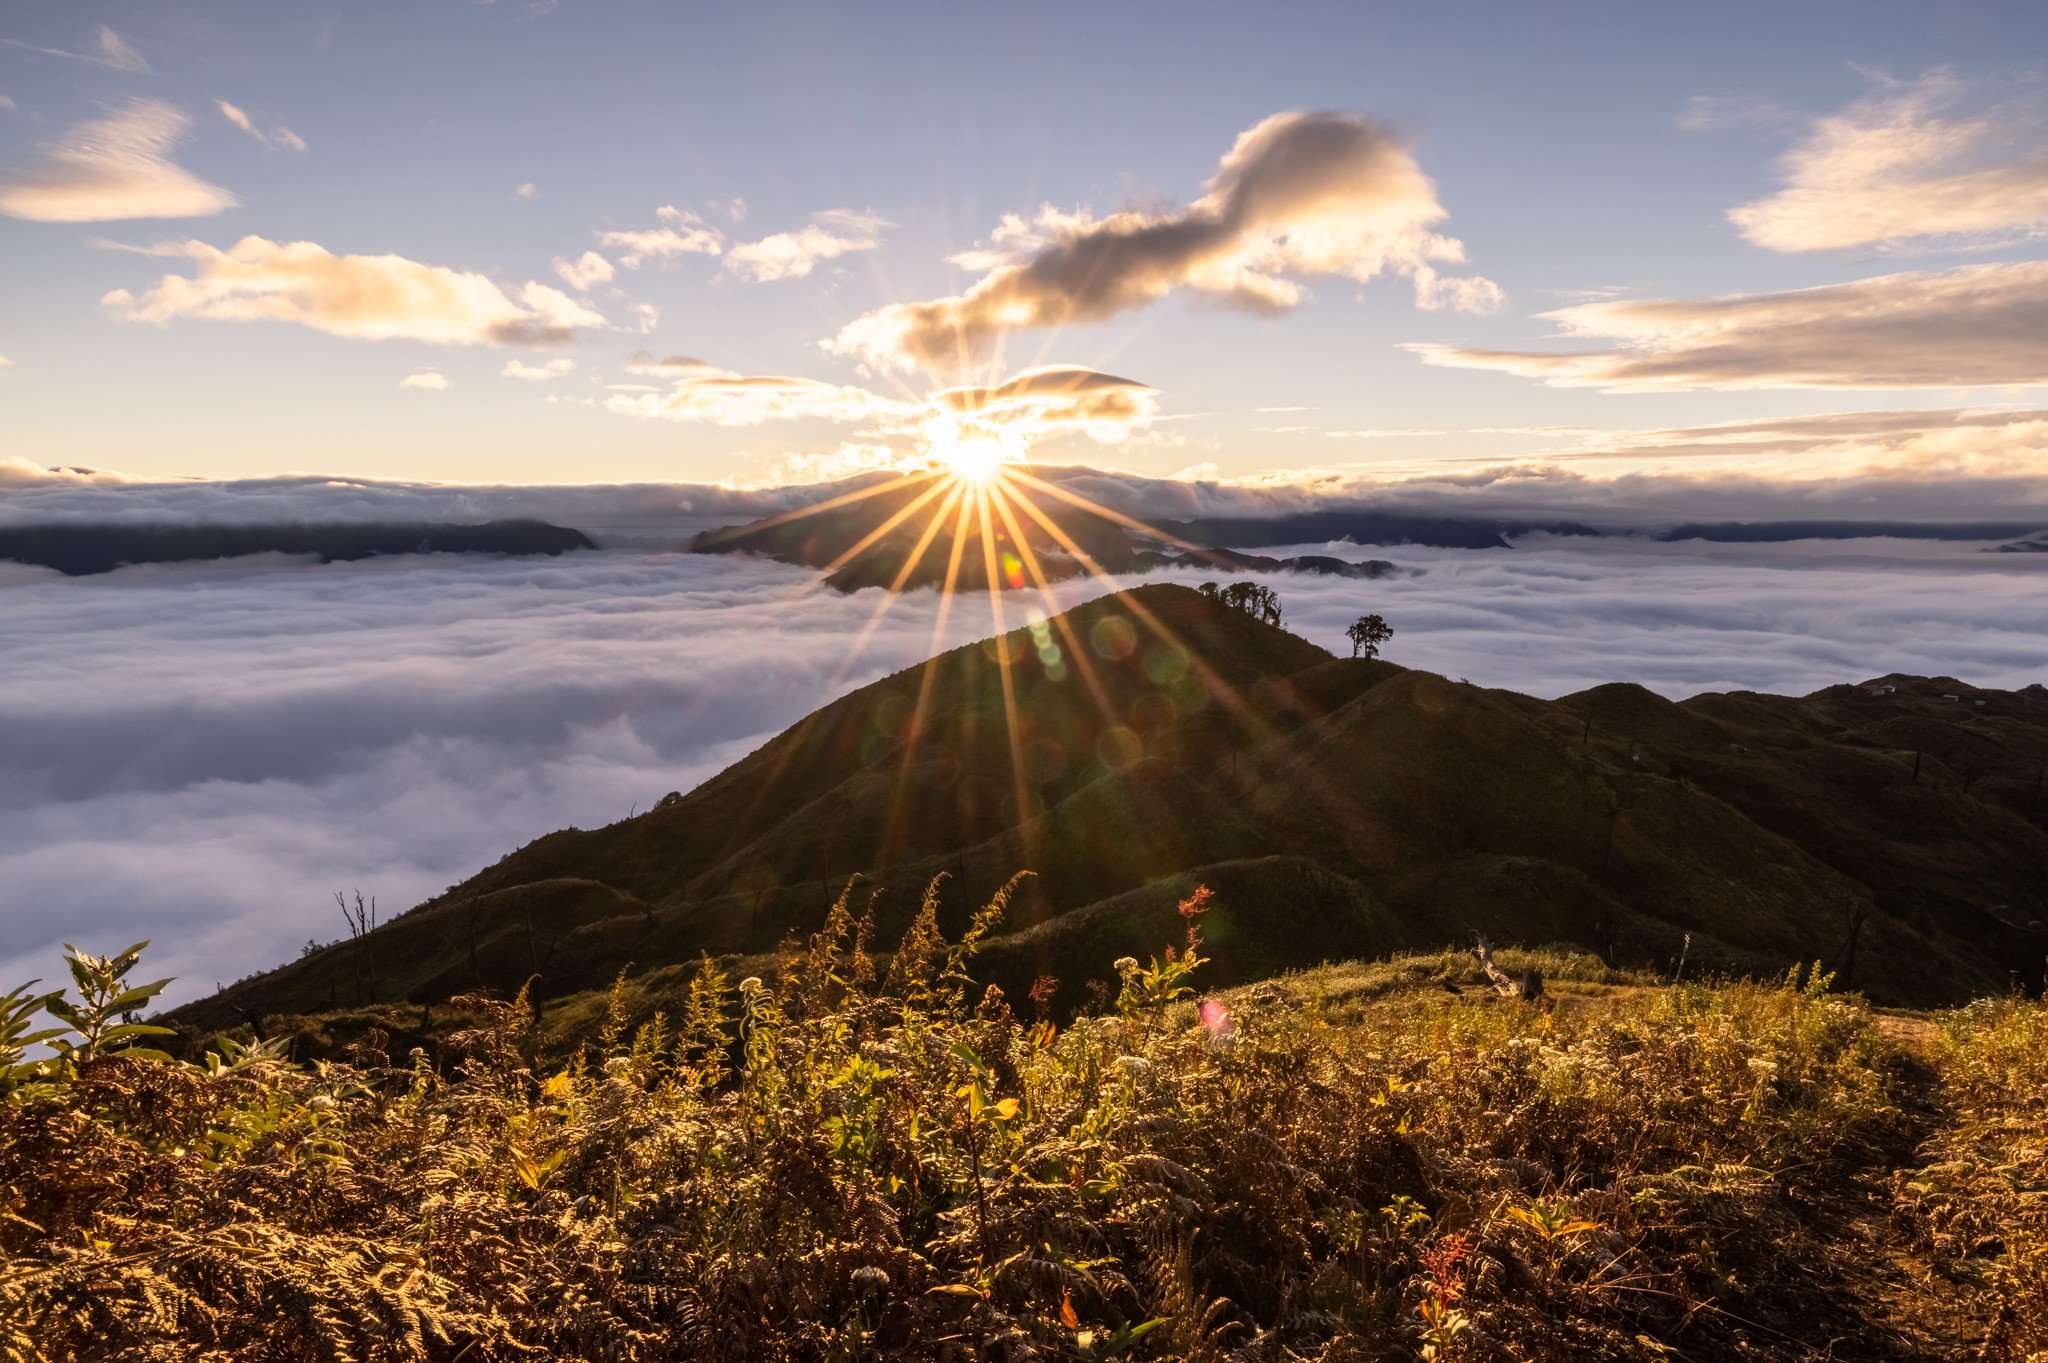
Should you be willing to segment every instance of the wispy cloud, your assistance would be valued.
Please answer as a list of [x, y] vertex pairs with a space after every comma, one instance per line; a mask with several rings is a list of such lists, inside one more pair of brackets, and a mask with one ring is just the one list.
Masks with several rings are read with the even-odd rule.
[[102, 301], [119, 320], [163, 325], [180, 318], [290, 322], [338, 336], [360, 339], [407, 339], [438, 344], [546, 345], [570, 341], [578, 328], [604, 327], [606, 320], [586, 304], [554, 288], [531, 281], [511, 293], [485, 275], [417, 262], [395, 255], [336, 255], [314, 242], [281, 243], [250, 235], [225, 251], [195, 240], [168, 245], [161, 252], [194, 261], [194, 275], [167, 275], [138, 298], [126, 288], [112, 291]]
[[1774, 250], [1790, 252], [1939, 243], [1982, 244], [2040, 235], [2048, 229], [2048, 103], [2037, 92], [1969, 115], [1954, 112], [1971, 93], [1955, 73], [1941, 69], [1910, 82], [1882, 80], [1874, 92], [1835, 113], [1812, 120], [1804, 138], [1781, 161], [1783, 185], [1774, 195], [1730, 210], [1729, 217], [1749, 241]]
[[1783, 127], [1801, 118], [1797, 110], [1779, 101], [1753, 95], [1696, 95], [1687, 100], [1674, 122], [1682, 131], [1709, 132], [1729, 130], [1757, 130]]
[[516, 188], [515, 195], [519, 199], [529, 201], [536, 199], [539, 193], [536, 185], [531, 182], [524, 182]]
[[775, 421], [816, 419], [839, 423], [854, 423], [914, 410], [914, 405], [863, 388], [789, 376], [746, 375], [708, 367], [681, 371], [667, 391], [651, 393], [615, 393], [603, 403], [607, 409], [620, 415], [734, 427], [753, 426]]
[[248, 113], [225, 99], [216, 100], [217, 107], [226, 120], [266, 147], [281, 148], [302, 153], [308, 150], [308, 144], [299, 134], [281, 124], [273, 124], [266, 128], [258, 125]]
[[502, 376], [528, 381], [541, 382], [551, 381], [574, 371], [576, 367], [575, 361], [564, 357], [558, 357], [539, 364], [534, 364], [518, 359], [509, 360], [501, 372]]
[[1186, 209], [1163, 214], [1129, 209], [1098, 219], [1088, 212], [1044, 208], [1034, 219], [1007, 216], [988, 245], [955, 260], [987, 273], [962, 295], [884, 307], [855, 320], [826, 343], [827, 350], [906, 368], [957, 369], [984, 357], [1007, 331], [1103, 321], [1185, 289], [1236, 307], [1270, 313], [1291, 310], [1307, 295], [1302, 278], [1333, 275], [1363, 282], [1390, 271], [1411, 277], [1419, 305], [1487, 311], [1498, 305], [1501, 291], [1486, 278], [1443, 276], [1437, 265], [1463, 261], [1463, 245], [1430, 229], [1446, 216], [1433, 185], [1398, 138], [1368, 119], [1343, 113], [1289, 113], [1270, 117], [1241, 135], [1207, 185], [1207, 193]]
[[1938, 388], [2048, 384], [2048, 261], [1893, 274], [1789, 292], [1695, 300], [1635, 300], [1585, 304], [1545, 313], [1567, 336], [1609, 338], [1618, 344], [1593, 352], [1504, 351], [1421, 343], [1408, 346], [1430, 364], [1500, 371], [1544, 380], [1555, 387], [1598, 387], [1612, 391], [1664, 391], [1703, 388]]
[[873, 250], [879, 245], [882, 230], [893, 225], [874, 215], [850, 210], [827, 210], [812, 215], [810, 224], [796, 231], [773, 234], [759, 240], [732, 246], [724, 257], [724, 269], [759, 283], [808, 275], [819, 264], [845, 254]]
[[77, 124], [41, 149], [36, 160], [0, 179], [0, 214], [41, 222], [81, 222], [209, 216], [238, 205], [237, 196], [194, 175], [170, 159], [172, 151], [186, 138], [192, 119], [176, 107], [159, 100], [134, 97], [99, 118]]
[[718, 256], [724, 249], [724, 235], [695, 213], [665, 204], [657, 209], [656, 216], [665, 225], [650, 229], [601, 231], [597, 234], [600, 244], [620, 252], [620, 263], [630, 269], [637, 269], [649, 261], [687, 254]]
[[136, 74], [152, 74], [151, 69], [140, 53], [109, 26], [101, 24], [97, 29], [92, 50], [78, 51], [34, 45], [14, 38], [0, 38], [0, 45], [83, 62], [106, 69]]
[[453, 382], [438, 370], [429, 368], [416, 371], [399, 380], [398, 386], [403, 389], [438, 391], [446, 390], [454, 387]]

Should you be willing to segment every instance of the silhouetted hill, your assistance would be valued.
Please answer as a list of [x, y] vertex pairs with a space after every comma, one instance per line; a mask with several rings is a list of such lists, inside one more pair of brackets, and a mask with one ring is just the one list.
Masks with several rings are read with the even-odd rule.
[[[1776, 971], [1816, 959], [1885, 1000], [1946, 1001], [2037, 979], [2047, 938], [2048, 690], [1987, 691], [1945, 679], [1897, 677], [1790, 698], [1738, 691], [1675, 702], [1622, 683], [1548, 702], [1375, 661], [1345, 660], [1182, 587], [1158, 583], [1086, 604], [1043, 626], [956, 649], [829, 704], [703, 785], [628, 821], [545, 836], [354, 944], [334, 945], [184, 1010], [197, 1023], [386, 999], [439, 999], [479, 986], [557, 995], [601, 986], [630, 961], [644, 973], [709, 952], [756, 954], [817, 925], [853, 875], [877, 891], [877, 942], [894, 943], [930, 878], [944, 872], [951, 928], [1021, 867], [1035, 871], [982, 962], [1008, 990], [1054, 974], [1067, 1004], [1117, 955], [1150, 950], [1172, 934], [1173, 902], [1200, 881], [1219, 892], [1208, 930], [1220, 981], [1241, 980], [1291, 966], [1460, 940], [1477, 928], [1504, 942], [1584, 944], [1617, 964], [1687, 962], [1690, 971]], [[1004, 661], [1017, 723], [1006, 723]]]
[[[1359, 578], [1378, 577], [1397, 570], [1386, 560], [1351, 562], [1323, 555], [1281, 559], [1148, 534], [1136, 526], [1019, 483], [985, 507], [973, 498], [950, 498], [952, 484], [942, 475], [919, 473], [882, 485], [865, 487], [802, 512], [780, 514], [699, 534], [690, 547], [697, 553], [751, 553], [828, 571], [826, 583], [843, 592], [876, 586], [915, 589], [953, 581], [956, 587], [984, 592], [992, 576], [1001, 588], [1016, 588], [1074, 577], [1095, 568], [1122, 575], [1176, 567], [1244, 573], [1291, 571]], [[1055, 532], [1024, 508], [1027, 498], [1059, 526]]]
[[361, 559], [380, 555], [422, 553], [556, 554], [595, 546], [583, 532], [534, 520], [501, 520], [478, 524], [419, 523], [146, 524], [55, 524], [0, 528], [0, 558], [49, 567], [71, 576], [92, 575], [136, 564], [212, 560], [264, 553], [311, 554], [326, 562]]

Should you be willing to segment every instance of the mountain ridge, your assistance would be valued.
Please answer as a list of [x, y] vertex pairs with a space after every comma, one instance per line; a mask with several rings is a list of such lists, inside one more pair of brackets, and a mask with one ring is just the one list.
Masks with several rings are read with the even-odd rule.
[[[851, 879], [876, 892], [877, 942], [892, 944], [934, 876], [954, 925], [1019, 870], [1035, 871], [984, 954], [988, 976], [1012, 990], [1052, 974], [1067, 1006], [1087, 989], [1070, 962], [1101, 963], [1159, 941], [1176, 901], [1199, 880], [1218, 891], [1210, 935], [1223, 982], [1323, 960], [1435, 946], [1482, 930], [1502, 942], [1575, 942], [1614, 960], [1756, 974], [1819, 958], [1880, 998], [1936, 1002], [2034, 981], [2048, 936], [2039, 865], [2048, 864], [2048, 810], [2037, 775], [2048, 754], [2048, 691], [1994, 692], [1945, 679], [1891, 678], [1794, 697], [1715, 692], [1678, 703], [1622, 682], [1548, 702], [1375, 661], [1346, 659], [1173, 584], [1150, 584], [1085, 604], [1043, 625], [962, 646], [834, 700], [690, 792], [606, 828], [549, 833], [384, 925], [368, 942], [335, 944], [179, 1011], [193, 1025], [381, 1000], [435, 1000], [479, 986], [557, 996], [600, 987], [629, 962], [656, 972], [710, 953], [755, 957], [816, 926]], [[1006, 659], [1021, 723], [1013, 739], [999, 686]]]

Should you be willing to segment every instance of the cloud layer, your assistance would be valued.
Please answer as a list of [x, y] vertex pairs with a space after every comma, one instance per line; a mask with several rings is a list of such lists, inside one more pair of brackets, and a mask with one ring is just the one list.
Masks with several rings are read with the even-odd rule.
[[108, 293], [102, 301], [119, 320], [163, 325], [180, 318], [292, 322], [334, 335], [358, 339], [404, 339], [439, 344], [545, 345], [568, 342], [578, 328], [603, 327], [607, 321], [587, 305], [552, 287], [530, 281], [513, 294], [483, 274], [420, 263], [397, 255], [336, 255], [312, 241], [281, 243], [250, 235], [224, 251], [194, 239], [151, 252], [184, 257], [197, 264], [194, 276], [167, 275], [138, 298], [125, 288]]
[[1899, 273], [1787, 292], [1706, 299], [1622, 300], [1582, 304], [1542, 314], [1570, 337], [1597, 337], [1618, 343], [1597, 351], [1509, 351], [1420, 344], [1408, 346], [1430, 364], [1492, 370], [1541, 379], [1554, 386], [1630, 391], [1775, 388], [1940, 388], [2048, 384], [2048, 262], [2025, 262]]
[[1783, 185], [1774, 195], [1733, 209], [1728, 216], [1750, 241], [1773, 250], [1795, 252], [1948, 240], [1970, 245], [2039, 234], [2048, 229], [2048, 152], [2042, 149], [2048, 109], [2037, 95], [1968, 116], [1952, 115], [1969, 91], [1951, 71], [1935, 71], [1910, 84], [1884, 80], [1875, 92], [1835, 113], [1813, 121], [1804, 140], [1782, 159]]
[[[26, 568], [0, 578], [0, 694], [0, 944], [0, 981], [50, 974], [62, 940], [102, 948], [146, 937], [182, 999], [341, 933], [330, 892], [359, 887], [393, 914], [557, 826], [604, 824], [707, 777], [830, 697], [925, 656], [932, 630], [932, 593], [906, 596], [850, 668], [845, 649], [876, 598], [807, 591], [808, 573], [740, 557], [601, 553], [538, 561], [389, 560], [362, 564], [149, 567], [76, 582]], [[1623, 677], [1671, 694], [1737, 686], [1797, 691], [1901, 668], [2011, 686], [2048, 674], [2048, 645], [2030, 624], [2048, 577], [2048, 556], [1978, 555], [1958, 546], [1756, 547], [1543, 541], [1497, 552], [1380, 551], [1425, 574], [1372, 582], [1276, 577], [1291, 627], [1341, 652], [1343, 626], [1363, 610], [1381, 611], [1398, 630], [1394, 660], [1549, 696]], [[947, 642], [981, 632], [986, 615], [956, 610]], [[1097, 589], [1061, 583], [1062, 602]]]
[[776, 233], [756, 241], [735, 245], [726, 252], [723, 269], [759, 283], [809, 275], [819, 264], [849, 253], [871, 251], [879, 245], [881, 231], [891, 225], [873, 214], [842, 210], [829, 210], [813, 214], [810, 224], [796, 231]]
[[171, 160], [171, 153], [186, 139], [192, 119], [173, 105], [150, 98], [131, 98], [99, 118], [77, 124], [40, 149], [38, 159], [0, 179], [0, 213], [32, 221], [64, 223], [211, 216], [239, 204], [235, 195], [198, 177]]
[[1271, 116], [1240, 136], [1195, 204], [1174, 213], [1123, 210], [1103, 218], [1046, 208], [1034, 220], [1007, 217], [988, 246], [959, 260], [987, 273], [962, 295], [888, 306], [854, 320], [826, 345], [829, 350], [903, 368], [957, 369], [986, 356], [1006, 332], [1103, 321], [1183, 289], [1231, 306], [1265, 312], [1289, 311], [1305, 297], [1304, 277], [1339, 276], [1363, 282], [1390, 271], [1411, 276], [1419, 304], [1489, 310], [1499, 302], [1499, 289], [1485, 279], [1444, 277], [1436, 265], [1463, 261], [1462, 244], [1430, 229], [1448, 215], [1408, 149], [1386, 129], [1364, 118], [1343, 113], [1290, 113]]

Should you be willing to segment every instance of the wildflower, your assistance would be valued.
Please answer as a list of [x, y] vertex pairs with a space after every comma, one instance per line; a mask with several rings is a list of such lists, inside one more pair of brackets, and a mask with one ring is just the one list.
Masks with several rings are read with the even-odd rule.
[[1135, 1078], [1143, 1076], [1151, 1070], [1151, 1062], [1142, 1057], [1131, 1055], [1117, 1057], [1115, 1064], [1117, 1069], [1126, 1075]]
[[1127, 976], [1136, 972], [1140, 966], [1135, 958], [1130, 956], [1124, 956], [1117, 959], [1114, 963], [1114, 969], [1121, 975]]
[[760, 977], [756, 976], [748, 976], [740, 982], [739, 989], [742, 995], [751, 995], [762, 991], [765, 987]]
[[870, 1265], [859, 1268], [851, 1275], [853, 1285], [862, 1292], [877, 1293], [886, 1290], [890, 1285], [891, 1280], [887, 1272], [881, 1268]]

